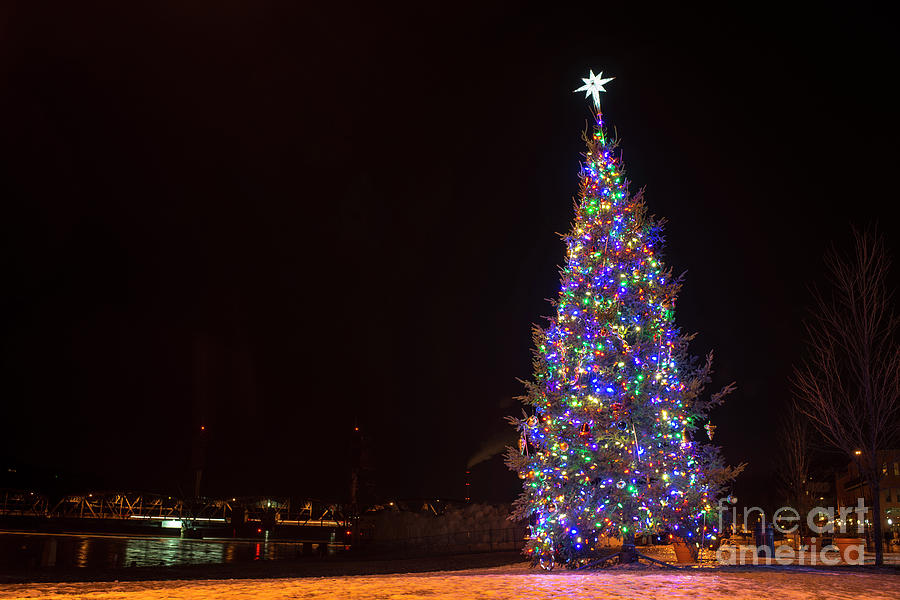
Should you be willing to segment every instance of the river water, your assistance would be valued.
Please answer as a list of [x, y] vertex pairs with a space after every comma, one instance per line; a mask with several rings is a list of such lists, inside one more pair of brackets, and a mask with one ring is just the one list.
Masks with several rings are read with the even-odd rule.
[[322, 552], [332, 555], [340, 546], [298, 541], [221, 539], [214, 538], [198, 540], [173, 537], [79, 534], [55, 534], [15, 533], [0, 533], [0, 571], [27, 568], [85, 567], [102, 568], [137, 566], [169, 566], [191, 564], [216, 564], [249, 561], [289, 559]]

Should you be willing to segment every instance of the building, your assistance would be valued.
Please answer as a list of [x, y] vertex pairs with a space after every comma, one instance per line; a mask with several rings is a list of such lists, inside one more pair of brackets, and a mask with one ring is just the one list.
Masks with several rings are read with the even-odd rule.
[[[881, 477], [880, 486], [880, 507], [883, 532], [889, 548], [893, 540], [895, 549], [900, 538], [900, 449], [885, 450], [878, 453]], [[867, 508], [866, 519], [866, 537], [870, 544], [872, 535], [871, 528], [873, 521], [873, 499], [868, 485], [861, 476], [858, 461], [851, 461], [843, 472], [838, 473], [836, 479], [837, 507], [856, 507], [859, 498], [863, 498]], [[851, 516], [851, 522], [855, 522]]]

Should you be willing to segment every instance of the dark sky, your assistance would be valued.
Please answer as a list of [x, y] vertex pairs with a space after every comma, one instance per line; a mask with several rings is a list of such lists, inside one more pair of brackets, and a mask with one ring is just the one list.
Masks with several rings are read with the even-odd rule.
[[[513, 400], [530, 371], [530, 325], [550, 313], [565, 249], [558, 237], [571, 218], [588, 103], [573, 91], [590, 68], [615, 77], [603, 101], [607, 121], [617, 129], [633, 186], [646, 186], [650, 210], [668, 218], [668, 264], [689, 272], [676, 317], [686, 331], [698, 331], [694, 353], [717, 350], [716, 387], [735, 379], [740, 390], [712, 416], [727, 459], [752, 463], [736, 490], [746, 499], [766, 496], [776, 458], [774, 425], [789, 396], [788, 376], [801, 351], [800, 318], [808, 302], [807, 285], [822, 278], [822, 252], [849, 236], [850, 225], [876, 222], [894, 247], [898, 124], [893, 90], [898, 53], [891, 20], [862, 3], [788, 14], [782, 4], [746, 12], [679, 11], [626, 15], [594, 2], [563, 9], [422, 4], [406, 7], [220, 1], [158, 4], [5, 2], [0, 9], [0, 266], [0, 457], [5, 485], [59, 476], [66, 489], [129, 487], [177, 492], [186, 489], [199, 426], [207, 427], [204, 491], [210, 494], [288, 493], [338, 499], [347, 497], [349, 446], [355, 421], [366, 435], [377, 495], [461, 497], [465, 465], [484, 450], [513, 439], [501, 417], [520, 412]], [[473, 498], [511, 499], [520, 482], [494, 458], [473, 467]]]

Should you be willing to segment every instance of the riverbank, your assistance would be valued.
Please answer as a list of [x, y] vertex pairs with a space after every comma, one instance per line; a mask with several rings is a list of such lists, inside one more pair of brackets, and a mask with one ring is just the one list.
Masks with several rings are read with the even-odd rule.
[[39, 582], [96, 582], [168, 580], [204, 580], [330, 577], [369, 575], [491, 568], [524, 563], [525, 558], [518, 552], [493, 552], [486, 553], [431, 557], [387, 559], [358, 558], [351, 556], [213, 564], [182, 565], [167, 567], [129, 567], [96, 569], [88, 568], [48, 568], [16, 569], [0, 568], [0, 585]]

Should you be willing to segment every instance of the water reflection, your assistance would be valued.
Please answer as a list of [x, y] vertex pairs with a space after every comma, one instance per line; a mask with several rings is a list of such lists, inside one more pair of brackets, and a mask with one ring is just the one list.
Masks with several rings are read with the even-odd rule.
[[162, 537], [111, 535], [41, 534], [0, 533], [0, 570], [43, 567], [83, 567], [102, 568], [136, 566], [169, 566], [191, 564], [214, 564], [261, 560], [279, 560], [326, 553], [331, 555], [340, 547], [318, 542], [218, 539], [185, 539], [174, 537]]
[[[89, 543], [87, 539], [82, 539], [77, 542], [76, 563], [77, 567], [87, 567], [88, 563]], [[40, 566], [44, 566], [43, 564]]]

